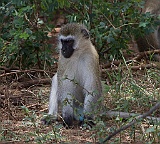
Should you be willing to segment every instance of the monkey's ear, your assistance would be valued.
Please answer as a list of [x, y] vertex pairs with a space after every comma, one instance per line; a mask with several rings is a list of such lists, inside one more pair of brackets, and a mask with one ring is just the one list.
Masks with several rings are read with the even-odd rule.
[[88, 31], [85, 29], [81, 29], [81, 33], [83, 34], [83, 38], [84, 37], [87, 39], [89, 39], [90, 36]]

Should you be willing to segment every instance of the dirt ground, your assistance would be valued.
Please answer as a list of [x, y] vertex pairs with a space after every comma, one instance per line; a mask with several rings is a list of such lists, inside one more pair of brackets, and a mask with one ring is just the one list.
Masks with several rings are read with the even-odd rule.
[[[53, 71], [33, 70], [18, 71], [18, 70], [12, 71], [14, 70], [5, 71], [7, 70], [1, 70], [0, 77], [0, 136], [1, 140], [0, 144], [12, 144], [35, 143], [93, 143], [97, 143], [98, 139], [101, 135], [100, 130], [93, 129], [95, 130], [86, 129], [82, 128], [77, 125], [70, 129], [67, 129], [62, 126], [62, 121], [57, 122], [51, 125], [42, 125], [41, 119], [48, 110], [48, 103], [51, 79], [56, 70], [57, 65], [54, 66]], [[150, 127], [148, 123], [144, 121], [140, 126], [136, 124], [137, 129], [135, 130], [132, 139], [130, 135], [130, 131], [132, 131], [132, 127], [115, 136], [109, 143], [140, 144], [147, 143], [143, 140], [139, 138], [144, 128]], [[115, 123], [115, 119], [105, 117], [107, 118], [103, 119], [106, 123], [106, 127], [102, 127], [103, 138], [109, 134], [104, 132], [109, 131], [112, 126], [119, 127], [118, 123]], [[145, 107], [137, 107], [131, 106], [133, 112], [138, 112], [142, 113], [149, 109]], [[106, 96], [106, 105], [112, 109], [114, 106], [110, 104], [112, 100], [111, 96]], [[154, 116], [160, 117], [160, 111], [157, 111]], [[103, 79], [107, 79], [106, 78], [102, 70], [102, 75]], [[155, 142], [160, 142], [160, 140], [156, 139]], [[140, 73], [138, 78], [142, 77]], [[42, 141], [46, 138], [47, 140]], [[101, 67], [106, 67], [102, 65]]]
[[[98, 138], [97, 131], [95, 130], [83, 129], [77, 125], [70, 129], [68, 129], [61, 127], [62, 121], [56, 123], [60, 128], [52, 127], [56, 124], [50, 125], [45, 125], [41, 124], [41, 119], [43, 115], [47, 113], [48, 109], [48, 99], [50, 88], [50, 78], [46, 78], [40, 71], [36, 76], [35, 71], [28, 71], [25, 75], [24, 72], [16, 74], [16, 77], [12, 74], [2, 78], [0, 97], [0, 112], [1, 130], [0, 128], [2, 141], [0, 144], [16, 144], [27, 143], [38, 143], [38, 138], [43, 137], [42, 134], [47, 134], [51, 136], [53, 140], [47, 140], [43, 143], [96, 143]], [[133, 128], [129, 128], [129, 129], [114, 137], [110, 142], [114, 141], [115, 143], [116, 138], [121, 139], [121, 143], [133, 143], [131, 144], [146, 143], [143, 140], [130, 137], [130, 130]], [[111, 126], [118, 126], [115, 122], [114, 123], [115, 119], [104, 118], [107, 124], [105, 128], [106, 131], [110, 129]], [[138, 112], [142, 112], [148, 110], [146, 107], [140, 109], [137, 107], [132, 106], [133, 110], [132, 111]], [[107, 101], [107, 106], [111, 108], [113, 107], [109, 101], [112, 101], [111, 96], [106, 97]], [[41, 77], [41, 81], [40, 84], [36, 83], [37, 81], [32, 80], [31, 77], [33, 76], [39, 78], [37, 77]], [[134, 134], [137, 138], [142, 132], [141, 130], [137, 129]], [[145, 127], [145, 128], [149, 127], [148, 123], [144, 122], [141, 126]], [[159, 111], [155, 116], [160, 117]], [[57, 132], [56, 137], [53, 135], [54, 132]], [[20, 77], [24, 77], [22, 82]], [[31, 80], [34, 83], [30, 83]], [[105, 133], [102, 137], [104, 138]], [[27, 74], [29, 76], [27, 79]], [[19, 79], [17, 82], [17, 77]], [[52, 134], [49, 134], [50, 131]], [[156, 140], [157, 142], [160, 140]]]
[[[48, 105], [47, 104], [50, 86], [51, 85], [44, 85], [44, 86], [18, 90], [12, 92], [12, 98], [7, 100], [7, 99], [3, 100], [3, 104], [0, 109], [1, 127], [2, 130], [1, 137], [4, 137], [4, 141], [0, 142], [0, 144], [20, 144], [27, 143], [27, 139], [28, 139], [28, 143], [37, 143], [36, 139], [37, 135], [34, 135], [35, 131], [40, 131], [36, 133], [42, 134], [41, 133], [46, 134], [50, 131], [54, 131], [52, 125], [46, 126], [48, 125], [42, 125], [40, 120], [41, 120], [45, 111], [47, 114], [47, 109]], [[47, 143], [64, 143], [62, 142], [69, 143], [96, 143], [97, 141], [96, 136], [97, 138], [99, 137], [93, 134], [97, 134], [96, 133], [87, 129], [83, 129], [78, 126], [76, 126], [70, 129], [67, 129], [63, 127], [60, 128], [59, 133], [57, 137], [57, 141], [53, 140], [54, 141], [44, 142]], [[34, 111], [34, 115], [35, 115], [34, 121], [37, 125], [35, 126], [29, 122], [25, 122], [24, 118], [25, 120], [26, 115], [22, 109], [21, 106], [25, 105], [30, 111]], [[128, 131], [125, 131], [121, 137], [121, 143], [130, 143], [134, 144], [143, 143], [143, 141], [139, 140], [134, 140], [130, 138]], [[107, 123], [107, 125], [106, 129], [107, 129], [111, 126], [115, 125], [112, 119], [106, 119]], [[134, 135], [140, 135], [138, 134], [142, 132], [141, 131], [137, 131]], [[119, 133], [114, 139], [118, 138], [120, 137]], [[37, 97], [37, 93], [39, 93], [40, 91], [40, 97]], [[61, 141], [60, 142], [58, 138], [59, 136], [61, 137]], [[31, 118], [33, 113], [29, 113]], [[148, 126], [145, 124], [144, 122], [144, 126]], [[61, 123], [63, 122], [59, 122], [59, 124]]]

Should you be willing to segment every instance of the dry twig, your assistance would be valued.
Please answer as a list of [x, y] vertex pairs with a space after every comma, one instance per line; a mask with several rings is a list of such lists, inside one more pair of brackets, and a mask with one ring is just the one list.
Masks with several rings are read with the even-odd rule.
[[0, 77], [3, 77], [8, 76], [14, 74], [23, 73], [36, 72], [40, 72], [49, 73], [51, 72], [47, 72], [44, 70], [35, 69], [33, 70], [12, 70], [12, 72], [1, 74]]
[[122, 127], [107, 137], [103, 142], [104, 143], [109, 140], [114, 136], [124, 130], [128, 128], [136, 123], [142, 119], [146, 118], [147, 116], [151, 114], [156, 110], [159, 108], [160, 108], [160, 102], [157, 102], [155, 106], [154, 106], [147, 112], [142, 115], [137, 116], [136, 118], [135, 116], [135, 119], [126, 125]]

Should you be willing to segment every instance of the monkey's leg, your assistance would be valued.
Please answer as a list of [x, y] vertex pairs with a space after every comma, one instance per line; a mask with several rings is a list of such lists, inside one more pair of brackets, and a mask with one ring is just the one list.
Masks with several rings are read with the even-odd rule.
[[68, 80], [64, 80], [63, 82], [63, 86], [61, 91], [62, 101], [62, 116], [64, 121], [64, 125], [69, 127], [72, 126], [73, 120], [73, 103], [74, 95], [73, 97], [74, 88], [75, 90], [73, 83]]
[[95, 125], [94, 124], [93, 120], [94, 118], [94, 110], [96, 109], [97, 112], [97, 107], [98, 103], [97, 105], [98, 96], [95, 94], [93, 93], [95, 92], [90, 93], [86, 92], [85, 96], [84, 105], [84, 111], [83, 109], [84, 115], [84, 123], [86, 119], [86, 123], [91, 126]]
[[94, 99], [96, 99], [94, 97], [96, 96], [89, 94], [86, 93], [85, 99], [84, 102], [84, 111], [85, 117], [88, 117], [93, 118], [93, 113], [94, 107], [93, 109], [95, 103], [96, 106], [96, 104]]
[[69, 104], [65, 104], [62, 108], [62, 116], [64, 121], [64, 125], [65, 127], [69, 127], [72, 126], [73, 122], [73, 110], [72, 106], [69, 105], [72, 105], [73, 101], [72, 103], [70, 99], [70, 101]]
[[90, 78], [86, 81], [84, 86], [84, 90], [83, 90], [85, 95], [84, 104], [84, 111], [83, 109], [84, 115], [84, 119], [87, 119], [89, 124], [89, 125], [93, 125], [94, 123], [93, 124], [94, 114], [96, 110], [97, 112], [97, 107], [98, 109], [100, 104], [98, 100], [100, 98], [101, 94], [101, 89], [99, 85], [100, 85], [92, 75], [90, 73]]

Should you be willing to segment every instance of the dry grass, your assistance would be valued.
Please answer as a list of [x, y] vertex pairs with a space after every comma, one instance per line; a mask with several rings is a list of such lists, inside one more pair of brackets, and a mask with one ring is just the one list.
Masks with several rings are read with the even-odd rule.
[[[2, 79], [2, 83], [1, 87], [7, 87], [7, 90], [3, 89], [0, 95], [0, 115], [1, 113], [0, 120], [1, 120], [0, 127], [0, 144], [10, 144], [33, 143], [93, 143], [100, 142], [101, 138], [105, 139], [104, 138], [115, 130], [129, 122], [120, 118], [108, 118], [104, 115], [100, 120], [97, 116], [97, 124], [91, 129], [81, 128], [77, 125], [70, 129], [62, 128], [62, 121], [57, 122], [52, 125], [47, 126], [41, 124], [41, 119], [44, 113], [47, 113], [48, 101], [48, 97], [50, 89], [50, 85], [35, 86], [35, 85], [25, 88], [11, 88], [11, 82], [6, 83], [6, 79]], [[156, 102], [160, 101], [160, 70], [154, 68], [154, 69], [145, 70], [141, 71], [123, 71], [114, 73], [110, 73], [110, 78], [105, 81], [109, 84], [104, 86], [105, 91], [104, 96], [104, 104], [106, 107], [106, 109], [120, 111], [139, 113], [143, 113], [149, 110]], [[130, 143], [134, 144], [153, 143], [160, 143], [160, 124], [151, 122], [145, 120], [138, 123], [134, 126], [122, 132], [111, 139], [108, 143], [122, 143], [126, 144]], [[156, 117], [160, 117], [160, 110], [157, 110], [152, 116]], [[153, 131], [146, 132], [149, 127]], [[22, 106], [26, 106], [22, 110]], [[25, 112], [24, 110], [30, 110]]]

